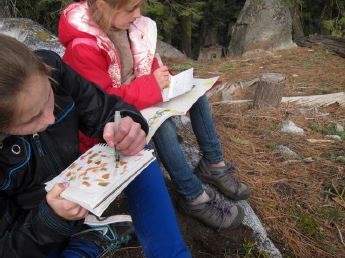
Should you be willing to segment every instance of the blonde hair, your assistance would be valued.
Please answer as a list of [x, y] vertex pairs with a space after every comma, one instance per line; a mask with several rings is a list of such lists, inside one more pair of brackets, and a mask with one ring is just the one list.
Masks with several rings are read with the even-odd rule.
[[27, 47], [25, 45], [14, 38], [1, 34], [0, 35], [0, 132], [3, 132], [11, 125], [15, 110], [15, 100], [19, 93], [23, 91], [24, 89], [25, 82], [30, 76], [38, 74], [50, 76], [51, 69], [34, 53]]
[[90, 13], [91, 16], [93, 20], [103, 31], [107, 33], [110, 30], [111, 26], [111, 22], [114, 15], [114, 12], [128, 8], [128, 9], [134, 6], [139, 1], [137, 0], [87, 0], [87, 3], [89, 7]]

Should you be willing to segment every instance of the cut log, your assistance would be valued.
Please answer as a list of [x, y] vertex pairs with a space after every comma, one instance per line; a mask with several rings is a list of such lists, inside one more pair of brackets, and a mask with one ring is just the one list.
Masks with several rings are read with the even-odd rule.
[[268, 73], [263, 75], [257, 83], [254, 99], [253, 106], [258, 109], [264, 107], [278, 107], [281, 102], [283, 94], [283, 90], [285, 86], [286, 78], [284, 75], [277, 73]]

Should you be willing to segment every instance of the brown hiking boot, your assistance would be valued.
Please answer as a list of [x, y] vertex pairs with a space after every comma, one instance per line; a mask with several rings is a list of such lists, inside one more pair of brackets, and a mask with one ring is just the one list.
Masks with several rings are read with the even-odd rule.
[[207, 202], [195, 205], [192, 205], [191, 203], [181, 199], [180, 198], [179, 205], [183, 212], [189, 215], [198, 219], [207, 225], [220, 229], [221, 228], [235, 228], [239, 226], [243, 220], [244, 216], [244, 212], [242, 208], [237, 205], [233, 205], [224, 199], [221, 198], [211, 187], [204, 189], [210, 198], [211, 199]]
[[235, 169], [231, 164], [227, 164], [223, 167], [212, 167], [203, 159], [201, 159], [197, 167], [195, 172], [200, 178], [203, 182], [211, 184], [215, 186], [227, 197], [233, 200], [245, 200], [250, 196], [251, 192], [247, 185], [240, 182], [238, 178], [234, 175]]

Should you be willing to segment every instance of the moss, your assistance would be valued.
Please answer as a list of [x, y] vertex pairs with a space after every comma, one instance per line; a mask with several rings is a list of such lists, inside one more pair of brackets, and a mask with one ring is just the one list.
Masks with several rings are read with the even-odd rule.
[[336, 135], [340, 136], [344, 141], [345, 139], [345, 131], [343, 132], [337, 132], [334, 124], [333, 123], [329, 124], [323, 126], [315, 123], [311, 123], [309, 126], [309, 128], [315, 132], [321, 133], [324, 135]]
[[37, 37], [41, 40], [44, 41], [48, 41], [50, 37], [50, 35], [48, 33], [44, 32], [36, 32]]
[[244, 256], [242, 257], [249, 258], [266, 258], [270, 257], [265, 251], [259, 250], [257, 249], [256, 244], [250, 241], [244, 241], [244, 242], [242, 245], [242, 246], [244, 250]]
[[311, 215], [303, 214], [299, 217], [299, 218], [297, 222], [297, 226], [307, 235], [311, 237], [314, 237], [319, 235], [320, 233], [320, 225], [316, 218], [312, 217]]

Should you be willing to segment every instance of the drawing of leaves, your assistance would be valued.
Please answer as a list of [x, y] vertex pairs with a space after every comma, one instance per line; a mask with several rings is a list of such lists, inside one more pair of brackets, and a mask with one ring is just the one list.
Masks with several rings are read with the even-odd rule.
[[103, 174], [101, 177], [104, 179], [109, 179], [110, 175], [108, 172], [107, 174]]
[[89, 159], [92, 159], [98, 156], [100, 154], [97, 153], [92, 154], [90, 157], [89, 155]]
[[90, 182], [86, 181], [84, 181], [83, 180], [82, 185], [89, 187], [91, 186]]
[[109, 182], [98, 182], [98, 185], [103, 187], [107, 187], [105, 186], [109, 185]]
[[66, 169], [72, 169], [76, 167], [78, 165], [74, 162]]
[[69, 181], [75, 181], [76, 180], [76, 176], [74, 175], [67, 180]]

